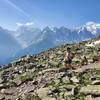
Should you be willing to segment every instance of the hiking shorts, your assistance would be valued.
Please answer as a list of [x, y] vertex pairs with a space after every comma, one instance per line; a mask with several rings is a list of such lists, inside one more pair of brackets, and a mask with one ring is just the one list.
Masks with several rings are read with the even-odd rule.
[[72, 60], [70, 58], [69, 60], [65, 60], [65, 64], [71, 64]]

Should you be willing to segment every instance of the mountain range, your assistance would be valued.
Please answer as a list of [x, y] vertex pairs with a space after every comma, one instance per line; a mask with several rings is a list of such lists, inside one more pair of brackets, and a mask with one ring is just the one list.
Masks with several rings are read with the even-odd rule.
[[76, 43], [81, 41], [85, 41], [100, 35], [100, 24], [98, 23], [93, 22], [89, 22], [87, 23], [81, 27], [73, 29], [69, 29], [65, 27], [64, 26], [59, 28], [55, 27], [54, 28], [46, 27], [44, 29], [34, 28], [34, 26], [30, 25], [23, 25], [19, 27], [18, 28], [16, 31], [10, 31], [1, 27], [0, 28], [0, 36], [1, 34], [0, 41], [0, 64], [6, 64], [15, 59], [22, 56], [29, 54], [36, 54], [40, 52], [44, 51], [48, 49], [62, 44], [69, 43]]

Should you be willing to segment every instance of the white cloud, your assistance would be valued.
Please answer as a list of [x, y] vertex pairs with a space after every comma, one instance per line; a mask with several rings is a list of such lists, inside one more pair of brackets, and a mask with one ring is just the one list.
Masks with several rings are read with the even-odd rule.
[[16, 22], [17, 26], [21, 26], [24, 25], [18, 22], [17, 24]]
[[27, 26], [35, 24], [32, 22], [27, 22], [26, 24]]
[[16, 22], [17, 26], [30, 26], [35, 24], [33, 22], [21, 23], [18, 22], [17, 24]]

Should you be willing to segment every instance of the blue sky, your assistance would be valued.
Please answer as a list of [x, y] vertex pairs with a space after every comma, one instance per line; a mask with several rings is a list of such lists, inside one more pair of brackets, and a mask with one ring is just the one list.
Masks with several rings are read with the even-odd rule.
[[84, 24], [89, 21], [100, 22], [100, 0], [0, 0], [0, 26], [5, 27], [3, 28], [14, 29], [16, 28], [16, 23], [22, 23], [33, 22], [35, 27], [55, 26], [57, 27], [64, 26], [71, 28], [80, 26]]

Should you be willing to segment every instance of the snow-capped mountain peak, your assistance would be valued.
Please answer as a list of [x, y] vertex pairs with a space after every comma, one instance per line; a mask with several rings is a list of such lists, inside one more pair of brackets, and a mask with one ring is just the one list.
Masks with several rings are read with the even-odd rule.
[[88, 22], [84, 25], [88, 25], [87, 26], [96, 24], [96, 22], [90, 21]]
[[92, 33], [92, 34], [97, 35], [99, 32], [100, 34], [100, 24], [95, 22], [88, 22], [82, 27], [82, 31], [85, 27], [87, 30], [88, 31]]

